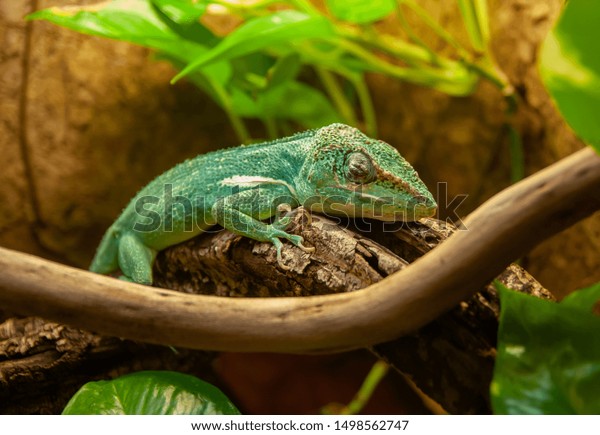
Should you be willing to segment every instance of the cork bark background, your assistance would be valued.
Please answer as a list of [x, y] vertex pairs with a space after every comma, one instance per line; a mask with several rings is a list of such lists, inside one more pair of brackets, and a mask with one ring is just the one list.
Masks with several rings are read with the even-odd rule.
[[[86, 268], [100, 237], [132, 195], [144, 184], [179, 161], [218, 147], [236, 145], [236, 140], [222, 111], [198, 90], [183, 81], [171, 87], [168, 82], [175, 72], [168, 64], [152, 61], [148, 51], [128, 44], [83, 35], [42, 22], [24, 22], [23, 17], [32, 11], [56, 5], [94, 3], [88, 0], [35, 0], [0, 3], [0, 245]], [[491, 195], [509, 185], [509, 162], [503, 98], [499, 90], [484, 82], [472, 97], [456, 98], [379, 76], [370, 76], [369, 80], [376, 106], [381, 138], [398, 147], [434, 192], [437, 182], [447, 182], [449, 199], [458, 194], [469, 194], [458, 212], [462, 217]], [[562, 121], [539, 80], [536, 66], [537, 48], [558, 14], [561, 0], [495, 0], [490, 2], [494, 54], [522, 99], [514, 124], [523, 136], [527, 175], [583, 147]], [[600, 280], [600, 220], [596, 215], [537, 247], [523, 261], [523, 265], [546, 287], [559, 296]], [[430, 1], [421, 2], [439, 22], [461, 38], [462, 25], [454, 2]]]

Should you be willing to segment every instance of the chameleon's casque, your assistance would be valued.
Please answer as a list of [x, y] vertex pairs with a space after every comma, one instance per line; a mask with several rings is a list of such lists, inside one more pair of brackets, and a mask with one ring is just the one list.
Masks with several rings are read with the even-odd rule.
[[[357, 129], [341, 124], [332, 125], [270, 142], [215, 151], [181, 163], [153, 180], [136, 195], [105, 234], [90, 268], [93, 272], [108, 273], [120, 269], [126, 279], [145, 284], [152, 284], [152, 265], [158, 251], [191, 238], [217, 224], [238, 234], [260, 241], [270, 241], [276, 246], [278, 263], [285, 268], [281, 255], [281, 237], [309, 252], [313, 249], [303, 246], [301, 236], [286, 233], [285, 228], [292, 218], [280, 213], [303, 205], [316, 212], [340, 216], [367, 217], [385, 221], [412, 220], [433, 215], [437, 207], [432, 196], [409, 163], [392, 147], [384, 142], [367, 137]], [[261, 222], [272, 217], [277, 217], [272, 223]]]

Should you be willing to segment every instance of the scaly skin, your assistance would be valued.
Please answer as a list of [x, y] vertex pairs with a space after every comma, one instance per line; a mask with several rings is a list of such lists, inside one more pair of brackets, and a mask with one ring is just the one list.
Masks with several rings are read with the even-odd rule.
[[384, 221], [409, 221], [433, 215], [437, 206], [432, 196], [409, 163], [392, 147], [384, 142], [369, 138], [356, 129], [342, 124], [332, 125], [270, 142], [221, 150], [199, 156], [181, 163], [153, 180], [136, 195], [105, 234], [90, 268], [94, 272], [107, 274], [120, 269], [126, 279], [148, 285], [152, 283], [152, 265], [158, 251], [191, 238], [217, 224], [238, 234], [260, 241], [268, 241], [276, 245], [278, 262], [285, 269], [281, 256], [282, 238], [309, 252], [313, 249], [302, 246], [303, 237], [286, 233], [285, 228], [290, 220], [289, 215], [283, 215], [270, 224], [262, 221], [303, 205], [313, 211], [338, 216], [368, 217]]

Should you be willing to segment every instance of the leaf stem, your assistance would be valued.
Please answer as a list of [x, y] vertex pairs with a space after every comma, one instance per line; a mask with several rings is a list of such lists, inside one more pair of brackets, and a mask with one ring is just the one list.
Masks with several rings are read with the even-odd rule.
[[435, 64], [439, 64], [438, 55], [415, 33], [410, 25], [407, 20], [404, 14], [400, 2], [397, 5], [397, 13], [398, 19], [410, 39], [415, 42], [417, 46], [421, 47], [423, 50], [427, 52], [430, 58], [430, 62]]
[[359, 390], [350, 402], [341, 410], [340, 414], [345, 415], [354, 415], [361, 412], [372, 396], [376, 388], [388, 372], [389, 370], [389, 365], [382, 360], [378, 360], [372, 367], [362, 384]]
[[236, 135], [241, 143], [250, 143], [252, 139], [241, 117], [235, 113], [231, 99], [224, 87], [210, 77], [206, 76], [205, 77], [208, 83], [215, 93], [233, 128]]
[[509, 141], [509, 151], [511, 163], [511, 180], [513, 184], [523, 179], [525, 175], [523, 146], [520, 134], [511, 124], [507, 124]]
[[289, 3], [297, 8], [302, 11], [310, 15], [314, 16], [318, 16], [322, 15], [320, 11], [314, 6], [309, 2], [305, 0], [289, 0], [288, 3]]
[[409, 8], [433, 31], [443, 40], [456, 49], [459, 55], [464, 58], [468, 58], [471, 56], [466, 49], [447, 31], [434, 20], [427, 12], [427, 11], [417, 4], [412, 0], [399, 0], [399, 6], [404, 4]]
[[367, 69], [373, 72], [384, 73], [392, 77], [418, 84], [428, 86], [448, 93], [454, 95], [464, 95], [470, 91], [468, 71], [457, 62], [455, 63], [453, 69], [449, 68], [441, 69], [427, 66], [408, 68], [394, 65], [376, 56], [359, 45], [350, 41], [344, 40], [337, 40], [336, 45], [357, 57], [364, 62], [368, 67]]
[[369, 90], [366, 84], [363, 74], [354, 73], [346, 77], [352, 83], [356, 90], [365, 124], [365, 129], [367, 134], [372, 137], [377, 137], [377, 126], [376, 115]]
[[278, 136], [278, 132], [277, 125], [273, 117], [269, 116], [267, 117], [263, 117], [262, 120], [265, 126], [268, 138], [272, 140], [276, 139]]
[[344, 94], [338, 82], [332, 72], [320, 66], [315, 66], [315, 70], [327, 93], [333, 102], [336, 108], [344, 120], [345, 123], [355, 126], [357, 125], [357, 121], [353, 105], [348, 100]]

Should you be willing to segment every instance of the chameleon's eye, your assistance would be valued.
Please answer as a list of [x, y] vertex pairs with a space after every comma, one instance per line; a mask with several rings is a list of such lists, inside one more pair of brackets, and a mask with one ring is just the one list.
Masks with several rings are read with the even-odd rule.
[[365, 154], [358, 152], [349, 154], [347, 158], [345, 167], [346, 177], [353, 182], [363, 184], [369, 183], [375, 180], [376, 176], [376, 171], [370, 159]]

